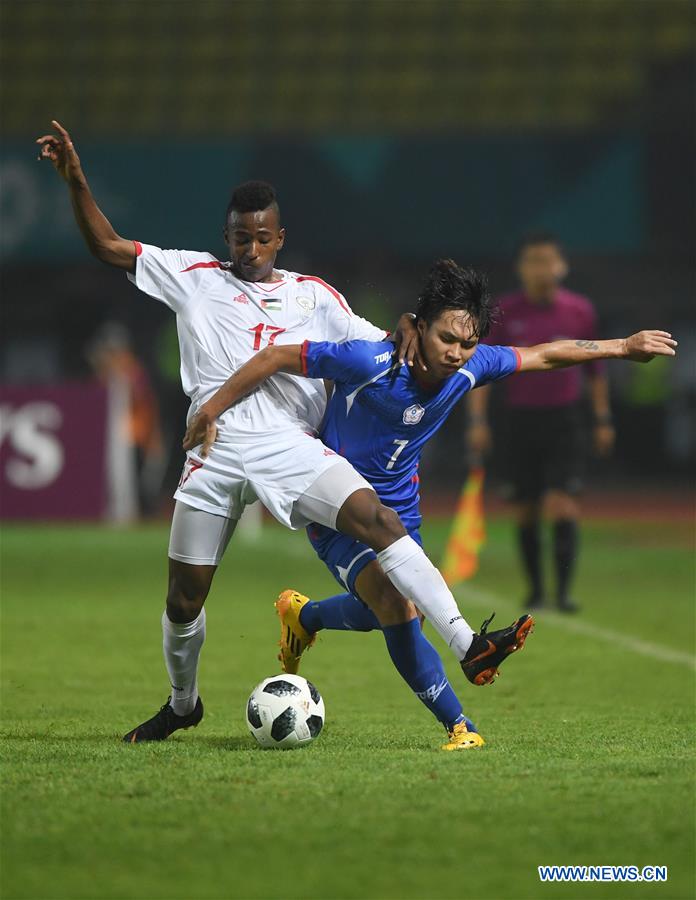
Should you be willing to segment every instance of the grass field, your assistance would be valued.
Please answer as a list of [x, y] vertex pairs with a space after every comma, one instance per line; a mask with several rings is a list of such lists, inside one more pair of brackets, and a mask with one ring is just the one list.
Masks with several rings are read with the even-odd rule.
[[[441, 754], [442, 733], [392, 670], [380, 635], [324, 633], [302, 669], [317, 684], [327, 702], [327, 726], [314, 746], [290, 753], [256, 750], [243, 722], [246, 697], [256, 682], [276, 671], [276, 620], [270, 603], [281, 588], [292, 585], [317, 598], [337, 591], [302, 537], [269, 525], [260, 545], [232, 544], [208, 604], [208, 639], [202, 657], [201, 690], [207, 713], [201, 726], [160, 745], [123, 746], [118, 737], [164, 702], [168, 688], [159, 646], [165, 575], [166, 527], [157, 525], [119, 532], [95, 527], [5, 527], [3, 540], [2, 897], [13, 898], [496, 898], [685, 898], [694, 896], [694, 622], [692, 549], [684, 526], [613, 522], [587, 525], [577, 593], [585, 612], [575, 620], [542, 614], [525, 651], [508, 662], [494, 688], [473, 688], [446, 656], [452, 681], [488, 743], [484, 750]], [[463, 611], [475, 626], [494, 608], [502, 625], [516, 612], [520, 589], [506, 522], [493, 522], [479, 577], [458, 592]], [[537, 864], [667, 864], [670, 878], [665, 884], [539, 884]], [[426, 546], [437, 559], [445, 538], [445, 523], [425, 529]]]

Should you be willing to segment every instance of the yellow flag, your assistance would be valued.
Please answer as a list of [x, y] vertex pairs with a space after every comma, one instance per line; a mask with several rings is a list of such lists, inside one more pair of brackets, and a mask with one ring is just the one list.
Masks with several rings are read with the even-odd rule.
[[452, 526], [441, 569], [446, 582], [450, 586], [471, 578], [477, 571], [480, 550], [485, 541], [485, 525], [483, 509], [483, 498], [484, 470], [482, 466], [471, 467], [468, 478], [463, 487]]

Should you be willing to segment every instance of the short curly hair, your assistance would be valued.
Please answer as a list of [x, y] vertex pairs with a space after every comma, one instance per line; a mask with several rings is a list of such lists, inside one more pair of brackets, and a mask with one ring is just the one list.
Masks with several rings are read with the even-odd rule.
[[230, 215], [234, 212], [240, 213], [255, 212], [275, 206], [280, 220], [280, 214], [275, 187], [266, 181], [253, 180], [242, 183], [234, 189], [226, 213], [226, 221], [229, 221]]
[[473, 337], [483, 338], [488, 334], [492, 322], [491, 299], [485, 274], [472, 268], [462, 267], [451, 259], [438, 259], [431, 267], [416, 307], [417, 320], [423, 320], [429, 327], [445, 310], [461, 310], [469, 314], [473, 328]]

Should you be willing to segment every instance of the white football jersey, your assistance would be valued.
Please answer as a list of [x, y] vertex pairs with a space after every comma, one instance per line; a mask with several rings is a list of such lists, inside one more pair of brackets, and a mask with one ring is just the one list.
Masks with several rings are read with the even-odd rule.
[[[340, 342], [359, 339], [377, 341], [385, 339], [386, 332], [352, 313], [344, 297], [319, 277], [276, 270], [282, 280], [271, 283], [245, 282], [233, 274], [230, 263], [218, 261], [210, 252], [167, 250], [136, 242], [136, 272], [127, 276], [141, 291], [164, 303], [176, 313], [181, 360], [182, 387], [191, 400], [190, 415], [215, 393], [220, 386], [256, 352], [271, 344], [299, 344], [306, 340]], [[225, 413], [219, 421], [218, 440], [223, 442], [238, 437], [275, 433], [288, 426], [316, 434], [326, 409], [326, 392], [323, 381], [278, 373]]]

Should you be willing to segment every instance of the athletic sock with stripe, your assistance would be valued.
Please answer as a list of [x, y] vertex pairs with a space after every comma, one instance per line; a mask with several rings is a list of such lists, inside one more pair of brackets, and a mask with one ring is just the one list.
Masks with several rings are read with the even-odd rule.
[[464, 720], [462, 707], [447, 678], [440, 656], [422, 632], [419, 619], [415, 618], [409, 622], [383, 627], [383, 632], [388, 650], [395, 667], [415, 694], [439, 721], [449, 730], [457, 723]]

